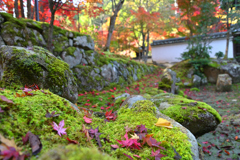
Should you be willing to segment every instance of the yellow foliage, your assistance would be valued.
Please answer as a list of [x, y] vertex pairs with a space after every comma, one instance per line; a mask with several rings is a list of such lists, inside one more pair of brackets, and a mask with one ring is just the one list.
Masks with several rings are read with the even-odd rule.
[[167, 119], [159, 118], [156, 124], [154, 125], [156, 126], [160, 126], [165, 127], [170, 129], [173, 128], [172, 124], [170, 124], [172, 123], [166, 120]]

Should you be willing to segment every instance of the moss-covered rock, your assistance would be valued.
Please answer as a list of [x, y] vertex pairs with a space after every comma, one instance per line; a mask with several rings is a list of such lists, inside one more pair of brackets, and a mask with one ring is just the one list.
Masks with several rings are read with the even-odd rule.
[[[195, 136], [199, 136], [203, 134], [211, 131], [214, 130], [221, 121], [221, 117], [217, 111], [207, 104], [203, 102], [199, 102], [192, 100], [190, 100], [181, 96], [163, 93], [160, 94], [155, 96], [151, 99], [153, 101], [155, 105], [159, 106], [163, 103], [167, 102], [169, 104], [167, 108], [163, 110], [160, 110], [160, 112], [168, 116], [176, 121], [180, 123], [191, 131]], [[160, 107], [158, 108], [161, 109]]]
[[72, 73], [69, 68], [68, 64], [60, 60], [46, 50], [40, 47], [34, 46], [32, 51], [25, 48], [21, 47], [2, 46], [0, 49], [0, 83], [0, 87], [12, 87], [29, 85], [36, 84], [41, 88], [49, 88], [53, 92], [68, 99], [73, 102], [76, 102], [78, 95], [75, 81]]
[[[96, 150], [97, 145], [95, 139], [88, 142], [85, 135], [82, 131], [82, 124], [85, 124], [87, 129], [90, 129], [90, 125], [86, 124], [83, 118], [84, 114], [80, 112], [75, 111], [66, 100], [46, 90], [43, 91], [37, 90], [32, 91], [33, 96], [28, 96], [20, 97], [15, 95], [22, 94], [23, 90], [14, 90], [0, 89], [0, 95], [12, 100], [14, 104], [6, 102], [0, 99], [0, 106], [4, 112], [0, 114], [0, 124], [1, 122], [0, 134], [9, 139], [14, 138], [14, 140], [19, 147], [22, 147], [22, 151], [31, 151], [30, 145], [23, 146], [22, 141], [22, 137], [29, 131], [39, 136], [43, 147], [40, 153], [41, 159], [78, 159], [82, 156], [94, 159], [96, 156], [100, 156], [96, 159], [128, 159], [124, 154], [124, 153], [132, 156], [134, 160], [136, 160], [135, 154], [140, 156], [144, 159], [148, 159], [153, 160], [154, 157], [150, 157], [152, 148], [147, 145], [142, 146], [140, 150], [120, 147], [114, 151], [111, 147], [112, 144], [118, 144], [117, 140], [120, 140], [125, 133], [124, 127], [128, 126], [133, 129], [138, 125], [145, 124], [149, 134], [154, 134], [153, 138], [161, 142], [161, 146], [167, 148], [160, 153], [167, 155], [161, 159], [174, 159], [175, 153], [172, 147], [173, 146], [176, 150], [184, 159], [188, 160], [192, 159], [191, 150], [191, 145], [186, 134], [181, 132], [179, 128], [175, 127], [172, 129], [157, 127], [154, 125], [157, 121], [155, 109], [153, 103], [148, 103], [148, 101], [136, 103], [134, 108], [132, 109], [123, 108], [118, 111], [118, 116], [116, 121], [105, 123], [103, 119], [92, 116], [92, 122], [91, 127], [94, 128], [99, 127], [100, 137], [101, 138], [107, 137], [108, 141], [101, 140], [102, 145], [101, 149], [101, 153]], [[64, 128], [66, 128], [67, 135], [70, 139], [78, 141], [81, 147], [75, 146], [66, 146], [68, 143], [64, 134], [61, 138], [53, 128], [51, 124], [53, 122], [59, 123], [63, 119], [65, 123]], [[54, 111], [60, 115], [58, 117], [46, 118], [47, 111], [51, 112]], [[64, 146], [53, 149], [59, 145]], [[31, 159], [37, 159], [33, 155]], [[111, 155], [110, 158], [107, 154]]]
[[41, 160], [117, 160], [116, 158], [112, 157], [105, 153], [101, 153], [96, 147], [92, 147], [86, 148], [88, 147], [83, 147], [75, 145], [69, 145], [67, 146], [60, 146], [56, 148], [52, 149], [39, 158]]

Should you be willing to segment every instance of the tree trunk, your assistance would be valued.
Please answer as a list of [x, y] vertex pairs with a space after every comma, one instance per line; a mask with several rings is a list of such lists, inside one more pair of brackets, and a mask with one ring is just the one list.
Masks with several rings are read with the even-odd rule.
[[142, 57], [141, 57], [144, 62], [144, 60], [145, 54], [144, 56], [145, 50], [145, 40], [146, 34], [144, 32], [143, 25], [141, 24], [140, 23], [141, 27], [142, 41]]
[[113, 32], [115, 24], [115, 23], [117, 16], [118, 13], [122, 7], [123, 4], [125, 0], [120, 0], [118, 4], [115, 6], [115, 10], [113, 10], [114, 14], [115, 15], [112, 15], [110, 19], [110, 23], [108, 31], [108, 35], [105, 47], [104, 46], [104, 51], [107, 51], [109, 49], [110, 45], [111, 39]]
[[21, 13], [21, 17], [24, 18], [25, 18], [24, 11], [24, 9], [23, 0], [20, 0]]
[[150, 33], [148, 31], [147, 38], [147, 46], [146, 55], [144, 59], [145, 64], [147, 64], [148, 57], [149, 49], [149, 44], [150, 36], [149, 38], [150, 34], [149, 36]]
[[18, 0], [15, 0], [14, 5], [15, 14], [16, 18], [19, 18], [19, 14], [18, 5]]
[[226, 43], [226, 47], [224, 59], [228, 59], [228, 55], [229, 41], [230, 35], [229, 31], [230, 33], [229, 29], [227, 32], [227, 36], [226, 39], [227, 39]]
[[51, 19], [49, 28], [49, 32], [48, 36], [49, 34], [48, 41], [48, 49], [51, 53], [53, 50], [52, 44], [53, 34], [53, 25], [55, 17], [54, 18], [55, 12], [52, 12], [51, 15]]
[[[43, 18], [38, 20], [44, 22], [45, 22], [45, 17], [44, 16], [40, 17]], [[40, 5], [40, 9], [43, 14], [44, 10], [44, 9], [42, 5]], [[35, 8], [35, 7], [34, 6], [34, 8]]]
[[30, 19], [31, 19], [31, 0], [27, 0], [27, 18]]
[[33, 7], [32, 12], [31, 19], [34, 19], [35, 11], [35, 7]]
[[108, 35], [106, 44], [104, 50], [107, 51], [109, 49], [112, 35], [113, 33], [114, 28], [117, 15], [113, 14], [115, 15], [111, 16], [110, 21], [110, 25], [108, 31]]

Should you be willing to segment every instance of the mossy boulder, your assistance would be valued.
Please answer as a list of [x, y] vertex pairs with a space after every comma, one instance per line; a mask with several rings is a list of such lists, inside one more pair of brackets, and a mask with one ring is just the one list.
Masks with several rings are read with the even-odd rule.
[[96, 147], [83, 147], [75, 145], [70, 145], [66, 146], [59, 146], [55, 148], [50, 150], [39, 158], [39, 160], [117, 160], [116, 158], [112, 157], [105, 153], [101, 153]]
[[30, 50], [22, 47], [2, 46], [0, 48], [0, 87], [10, 87], [30, 85], [37, 84], [41, 88], [47, 88], [51, 91], [73, 102], [77, 101], [78, 96], [76, 83], [72, 73], [67, 63], [57, 58], [51, 53], [44, 49], [40, 47], [35, 46]]
[[[119, 110], [116, 121], [104, 123], [104, 119], [98, 118], [93, 115], [91, 125], [86, 124], [83, 118], [84, 114], [73, 109], [68, 101], [54, 94], [47, 90], [35, 90], [31, 92], [34, 96], [28, 96], [20, 97], [15, 95], [22, 94], [23, 90], [14, 90], [0, 89], [0, 95], [5, 97], [13, 102], [13, 104], [0, 99], [0, 107], [4, 112], [0, 114], [0, 124], [1, 122], [0, 134], [9, 139], [13, 138], [18, 147], [22, 147], [22, 152], [26, 151], [31, 152], [31, 149], [29, 145], [23, 146], [22, 137], [29, 131], [36, 135], [39, 135], [43, 147], [39, 155], [41, 159], [79, 159], [79, 156], [89, 157], [89, 159], [99, 156], [97, 159], [121, 159], [125, 160], [129, 159], [123, 153], [132, 156], [134, 160], [136, 160], [135, 154], [140, 156], [144, 159], [148, 159], [152, 160], [155, 158], [150, 156], [151, 154], [152, 148], [147, 145], [142, 146], [140, 150], [120, 147], [114, 151], [110, 145], [118, 144], [117, 140], [121, 140], [123, 135], [126, 133], [124, 127], [128, 126], [133, 129], [138, 125], [144, 124], [149, 129], [148, 134], [154, 134], [153, 138], [161, 142], [161, 145], [167, 149], [160, 152], [168, 156], [162, 158], [163, 160], [168, 159], [174, 160], [175, 153], [172, 147], [173, 146], [183, 159], [190, 160], [192, 159], [191, 145], [186, 134], [181, 131], [179, 127], [174, 127], [170, 129], [154, 126], [157, 121], [156, 114], [156, 109], [151, 101], [141, 101], [136, 103], [134, 108], [130, 109], [124, 107]], [[102, 146], [99, 153], [96, 149], [98, 143], [93, 139], [89, 143], [82, 129], [84, 123], [87, 129], [99, 127], [99, 129]], [[67, 146], [68, 142], [64, 134], [61, 138], [51, 125], [53, 121], [58, 124], [63, 119], [65, 123], [64, 128], [66, 128], [67, 135], [70, 139], [78, 141], [81, 147], [75, 146]], [[46, 118], [47, 111], [51, 112], [54, 111], [60, 115], [56, 117]], [[35, 159], [38, 157], [32, 156], [31, 159]], [[103, 138], [107, 138], [109, 140], [104, 140]], [[64, 147], [59, 147], [60, 145]]]
[[207, 104], [203, 102], [196, 101], [185, 98], [181, 96], [166, 93], [162, 93], [160, 94], [155, 96], [151, 98], [151, 102], [152, 100], [156, 106], [159, 107], [161, 113], [162, 113], [168, 116], [181, 124], [188, 129], [197, 137], [214, 130], [221, 121], [221, 117], [217, 111]]

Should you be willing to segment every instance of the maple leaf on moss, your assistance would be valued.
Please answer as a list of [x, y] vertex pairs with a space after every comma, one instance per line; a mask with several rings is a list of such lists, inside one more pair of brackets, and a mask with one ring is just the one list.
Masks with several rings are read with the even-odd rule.
[[171, 129], [172, 127], [173, 129], [172, 123], [166, 120], [166, 119], [161, 118], [160, 117], [155, 125], [156, 126], [160, 126]]
[[167, 156], [160, 153], [160, 149], [158, 149], [155, 153], [152, 149], [152, 151], [151, 154], [152, 152], [151, 156], [156, 158], [154, 159], [156, 160], [160, 160], [162, 157]]
[[100, 142], [100, 137], [99, 136], [103, 133], [99, 133], [98, 127], [94, 129], [93, 128], [89, 129], [88, 130], [89, 134], [91, 138], [95, 138], [95, 139], [97, 142], [100, 148], [101, 146], [102, 148], [101, 140]]
[[136, 126], [136, 128], [134, 132], [136, 133], [139, 138], [139, 140], [142, 140], [147, 134], [147, 127], [146, 129], [145, 125], [141, 125], [143, 124]]
[[47, 109], [47, 112], [45, 116], [46, 116], [46, 118], [56, 117], [60, 115], [61, 114], [56, 114], [56, 111], [52, 111], [51, 114]]
[[127, 140], [121, 140], [123, 141], [119, 140], [116, 141], [123, 146], [120, 147], [124, 147], [128, 148], [128, 147], [133, 149], [137, 149], [140, 150], [141, 144], [137, 142], [137, 139], [132, 139], [130, 138], [129, 140], [128, 135], [126, 131], [126, 135], [125, 133], [124, 138]]
[[59, 136], [61, 136], [61, 134], [65, 135], [63, 134], [67, 135], [68, 134], [64, 131], [68, 128], [63, 128], [64, 124], [64, 120], [61, 121], [61, 123], [60, 121], [58, 126], [54, 121], [52, 125], [54, 130], [58, 131]]

